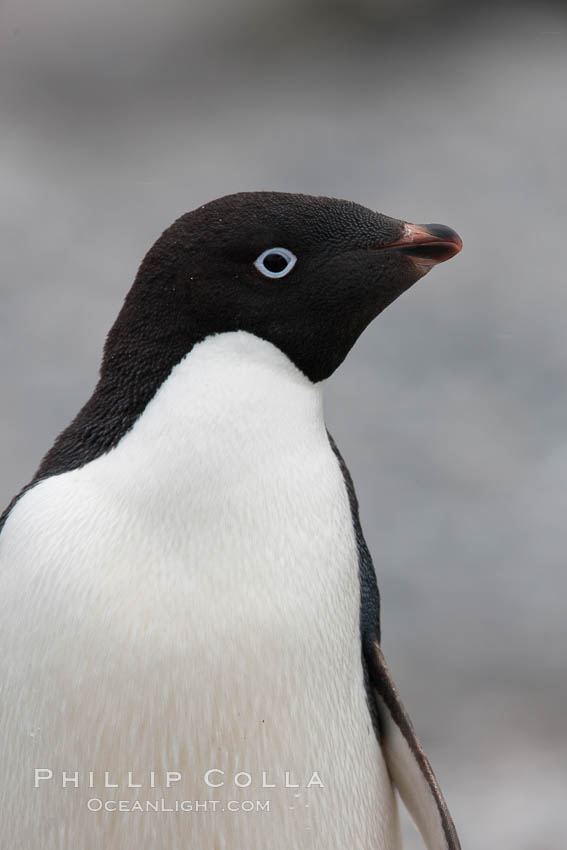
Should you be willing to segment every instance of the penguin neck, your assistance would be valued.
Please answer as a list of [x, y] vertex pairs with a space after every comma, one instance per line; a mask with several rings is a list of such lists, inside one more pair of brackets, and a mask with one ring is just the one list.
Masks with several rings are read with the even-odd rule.
[[246, 332], [238, 331], [211, 336], [195, 346], [173, 369], [135, 424], [114, 449], [91, 464], [93, 474], [128, 500], [144, 501], [156, 506], [175, 503], [180, 506], [197, 494], [201, 500], [207, 491], [221, 495], [225, 489], [240, 485], [244, 478], [270, 477], [275, 469], [283, 470], [290, 463], [301, 463], [301, 457], [323, 443], [328, 445], [323, 413], [321, 382], [315, 385], [274, 345]]
[[[121, 474], [138, 483], [142, 490], [150, 490], [151, 475], [155, 474], [155, 488], [165, 486], [174, 479], [185, 485], [189, 469], [216, 475], [251, 472], [257, 459], [294, 454], [310, 437], [329, 445], [323, 413], [322, 392], [324, 381], [312, 383], [276, 345], [244, 331], [214, 334], [199, 342], [166, 373], [159, 387], [137, 387], [134, 380], [131, 386], [103, 375], [94, 393], [72, 422], [59, 436], [32, 480], [12, 501], [0, 517], [0, 532], [12, 508], [28, 489], [46, 478], [86, 467], [96, 468], [119, 452]], [[112, 465], [104, 463], [103, 468], [110, 471]]]
[[[132, 370], [132, 358], [123, 356], [108, 364], [92, 396], [69, 426], [61, 433], [43, 461], [29, 486], [43, 479], [82, 467], [117, 447], [131, 430], [137, 427], [159, 394], [169, 397], [182, 382], [187, 383], [182, 398], [184, 408], [188, 402], [195, 417], [204, 407], [199, 397], [205, 395], [205, 388], [216, 387], [224, 408], [217, 411], [215, 418], [209, 409], [210, 427], [225, 421], [228, 415], [233, 416], [233, 426], [237, 430], [243, 414], [251, 430], [254, 426], [255, 413], [258, 422], [271, 413], [285, 421], [286, 415], [277, 399], [281, 396], [280, 384], [297, 391], [297, 395], [313, 399], [313, 416], [322, 421], [321, 382], [313, 384], [276, 346], [246, 331], [213, 334], [195, 343], [185, 355], [166, 357], [158, 352], [148, 367], [146, 355], [146, 369]], [[206, 405], [210, 406], [212, 399], [207, 397]], [[172, 420], [176, 410], [171, 410]]]

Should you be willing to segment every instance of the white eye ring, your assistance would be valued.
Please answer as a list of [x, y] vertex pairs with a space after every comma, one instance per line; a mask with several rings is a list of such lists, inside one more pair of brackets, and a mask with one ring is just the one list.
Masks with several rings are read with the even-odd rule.
[[[271, 278], [281, 278], [287, 275], [293, 268], [298, 258], [292, 252], [285, 248], [276, 247], [265, 250], [259, 256], [253, 265], [265, 276]], [[284, 268], [278, 271], [273, 271], [266, 267], [265, 262], [266, 258], [271, 255], [275, 255], [282, 258], [287, 262]]]

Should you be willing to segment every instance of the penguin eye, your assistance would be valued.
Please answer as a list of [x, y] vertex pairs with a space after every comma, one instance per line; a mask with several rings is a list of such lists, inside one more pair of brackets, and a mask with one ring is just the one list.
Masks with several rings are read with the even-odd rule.
[[295, 255], [287, 249], [283, 248], [272, 248], [266, 250], [258, 256], [254, 264], [257, 269], [265, 276], [271, 278], [280, 278], [286, 276], [293, 268], [297, 259]]

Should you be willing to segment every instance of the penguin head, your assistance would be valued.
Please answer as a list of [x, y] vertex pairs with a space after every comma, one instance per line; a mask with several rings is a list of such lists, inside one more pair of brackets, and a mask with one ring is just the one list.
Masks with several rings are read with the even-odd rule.
[[254, 192], [225, 196], [182, 216], [162, 234], [145, 258], [106, 344], [103, 372], [124, 358], [131, 362], [158, 358], [174, 366], [196, 343], [213, 334], [243, 330], [275, 344], [314, 383], [331, 376], [364, 329], [385, 308], [437, 263], [455, 255], [462, 246], [457, 233], [442, 225], [411, 225], [345, 200], [272, 192]]

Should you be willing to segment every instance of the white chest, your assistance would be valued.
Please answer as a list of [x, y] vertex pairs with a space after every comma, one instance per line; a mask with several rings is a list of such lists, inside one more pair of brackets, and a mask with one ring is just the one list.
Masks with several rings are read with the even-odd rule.
[[[65, 831], [52, 839], [54, 847], [99, 847], [115, 835], [115, 847], [131, 850], [155, 835], [170, 848], [208, 847], [241, 850], [297, 848], [394, 848], [398, 837], [390, 785], [366, 707], [360, 658], [358, 562], [348, 500], [339, 466], [327, 440], [322, 413], [321, 388], [310, 383], [279, 350], [247, 333], [210, 337], [177, 366], [134, 427], [111, 452], [81, 469], [44, 481], [23, 498], [8, 521], [0, 542], [2, 637], [9, 649], [2, 671], [10, 701], [5, 713], [3, 762], [15, 773], [21, 791], [37, 766], [52, 769], [54, 776], [24, 799], [12, 793], [27, 850], [35, 850], [34, 832], [41, 823], [36, 845], [45, 849], [54, 810]], [[87, 799], [147, 801], [163, 796], [168, 800], [270, 801], [270, 811], [225, 813], [88, 813]], [[79, 772], [79, 788], [61, 789], [61, 771]], [[210, 769], [226, 784], [213, 790], [203, 778]], [[167, 770], [182, 775], [173, 788], [163, 787]], [[233, 783], [240, 770], [252, 778], [244, 790]], [[325, 787], [305, 787], [315, 771]], [[119, 788], [103, 788], [106, 771]], [[128, 788], [128, 773], [143, 788]]]

